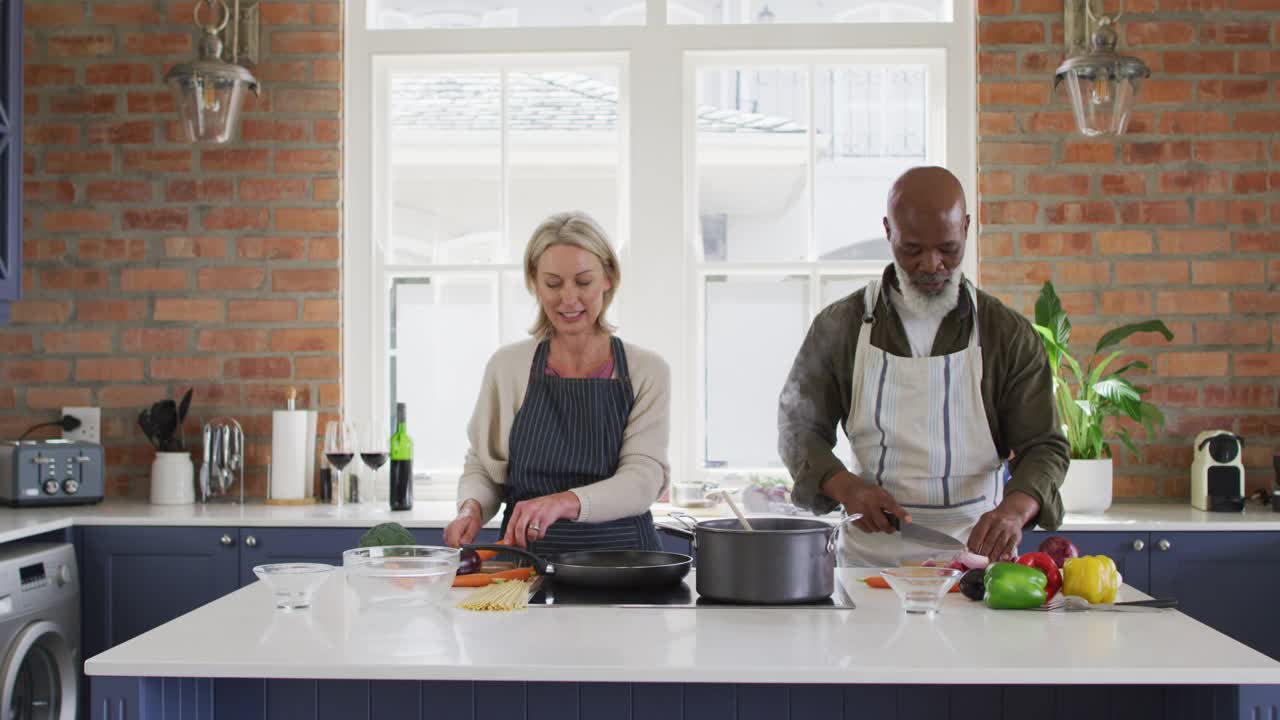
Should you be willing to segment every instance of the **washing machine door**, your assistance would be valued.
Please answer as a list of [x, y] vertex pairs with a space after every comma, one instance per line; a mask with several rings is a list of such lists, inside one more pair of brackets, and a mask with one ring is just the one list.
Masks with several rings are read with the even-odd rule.
[[71, 647], [59, 626], [49, 621], [31, 623], [18, 633], [6, 654], [4, 664], [0, 671], [3, 683], [0, 699], [0, 717], [4, 720], [75, 720], [77, 691], [77, 671]]

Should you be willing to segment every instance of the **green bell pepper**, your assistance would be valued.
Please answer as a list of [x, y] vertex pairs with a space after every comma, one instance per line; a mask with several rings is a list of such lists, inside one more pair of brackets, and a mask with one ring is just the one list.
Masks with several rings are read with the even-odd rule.
[[1044, 572], [1036, 568], [1009, 562], [999, 562], [989, 565], [984, 576], [984, 601], [988, 607], [998, 609], [1021, 609], [1037, 607], [1043, 604], [1046, 599], [1047, 576]]

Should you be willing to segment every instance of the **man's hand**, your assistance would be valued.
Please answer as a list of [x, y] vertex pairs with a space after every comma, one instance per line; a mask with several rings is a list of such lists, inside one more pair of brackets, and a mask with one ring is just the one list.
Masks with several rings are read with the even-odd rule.
[[824, 482], [821, 489], [824, 494], [841, 503], [848, 514], [860, 513], [863, 517], [852, 524], [867, 533], [879, 532], [894, 533], [893, 527], [885, 513], [894, 515], [906, 522], [911, 522], [911, 515], [897, 503], [891, 495], [879, 486], [866, 484], [858, 477], [847, 471], [840, 471]]
[[1040, 503], [1029, 495], [1016, 491], [1007, 495], [996, 508], [982, 515], [969, 536], [968, 549], [973, 553], [987, 557], [993, 562], [1007, 559], [1015, 555], [1022, 536], [1022, 528], [1040, 512]]

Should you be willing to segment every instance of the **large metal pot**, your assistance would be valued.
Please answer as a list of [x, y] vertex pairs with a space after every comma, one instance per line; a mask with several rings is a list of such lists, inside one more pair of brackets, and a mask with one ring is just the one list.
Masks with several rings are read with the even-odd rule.
[[[692, 540], [697, 553], [696, 589], [699, 595], [720, 601], [753, 604], [782, 604], [812, 602], [830, 597], [834, 591], [835, 549], [839, 524], [804, 518], [750, 518], [751, 530], [745, 530], [736, 518], [697, 521], [684, 513], [672, 513], [685, 528], [659, 526], [663, 531]], [[843, 522], [851, 522], [861, 516], [849, 516]]]

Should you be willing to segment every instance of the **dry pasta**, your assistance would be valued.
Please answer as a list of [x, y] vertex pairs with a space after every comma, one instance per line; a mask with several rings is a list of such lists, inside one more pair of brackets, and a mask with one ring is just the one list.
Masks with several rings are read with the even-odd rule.
[[528, 604], [529, 584], [523, 581], [515, 580], [504, 581], [496, 578], [493, 584], [480, 588], [471, 593], [465, 600], [456, 606], [460, 608], [478, 611], [508, 611], [526, 608]]

